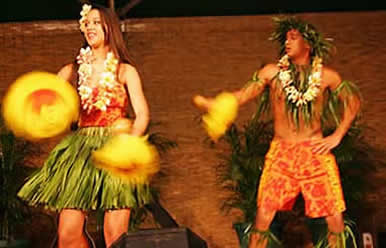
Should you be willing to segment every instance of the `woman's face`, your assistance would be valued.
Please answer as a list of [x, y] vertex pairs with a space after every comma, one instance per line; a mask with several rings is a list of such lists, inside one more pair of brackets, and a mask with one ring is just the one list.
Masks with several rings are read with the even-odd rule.
[[103, 28], [104, 23], [103, 25], [101, 18], [100, 12], [96, 9], [92, 9], [88, 14], [85, 23], [86, 31], [84, 34], [85, 38], [90, 46], [96, 48], [104, 45], [105, 43], [105, 34]]

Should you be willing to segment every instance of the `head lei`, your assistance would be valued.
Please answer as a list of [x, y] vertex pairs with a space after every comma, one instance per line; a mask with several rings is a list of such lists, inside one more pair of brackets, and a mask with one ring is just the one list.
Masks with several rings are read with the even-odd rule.
[[82, 7], [82, 11], [80, 12], [81, 18], [79, 21], [81, 33], [82, 32], [84, 33], [86, 29], [86, 27], [85, 27], [87, 15], [88, 15], [92, 8], [92, 6], [87, 4], [84, 4]]
[[277, 41], [280, 46], [280, 56], [285, 55], [285, 45], [287, 32], [291, 30], [291, 29], [295, 29], [299, 31], [304, 39], [305, 39], [312, 48], [311, 53], [311, 57], [318, 57], [323, 59], [324, 61], [329, 58], [333, 47], [332, 43], [321, 34], [312, 24], [306, 22], [295, 17], [284, 17], [282, 18], [278, 17], [274, 17], [273, 20], [276, 27], [275, 31], [271, 34], [270, 40]]

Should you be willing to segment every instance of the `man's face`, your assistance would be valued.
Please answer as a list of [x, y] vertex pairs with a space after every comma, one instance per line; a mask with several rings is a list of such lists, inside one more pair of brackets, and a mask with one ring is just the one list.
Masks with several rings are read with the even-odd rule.
[[299, 31], [295, 29], [292, 29], [287, 32], [286, 36], [285, 49], [286, 53], [292, 58], [296, 57], [301, 56], [309, 52], [310, 48], [309, 44], [305, 41], [303, 37]]
[[103, 24], [101, 20], [100, 12], [96, 9], [94, 9], [89, 12], [87, 16], [85, 25], [86, 29], [86, 32], [84, 33], [85, 39], [86, 39], [88, 44], [92, 47], [98, 47], [104, 44], [105, 40], [105, 34], [103, 28]]

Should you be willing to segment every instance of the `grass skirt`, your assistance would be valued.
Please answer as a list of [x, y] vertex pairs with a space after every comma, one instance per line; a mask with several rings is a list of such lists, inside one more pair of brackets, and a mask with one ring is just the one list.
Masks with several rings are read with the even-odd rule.
[[105, 171], [94, 167], [91, 160], [91, 152], [99, 148], [106, 142], [110, 135], [109, 128], [103, 127], [89, 127], [82, 128], [67, 136], [53, 149], [42, 168], [31, 176], [18, 193], [18, 196], [33, 206], [43, 205], [52, 210], [60, 210], [66, 208], [84, 210], [134, 208], [141, 206], [147, 203], [151, 200], [151, 192], [149, 184], [129, 184], [123, 181], [119, 178]]

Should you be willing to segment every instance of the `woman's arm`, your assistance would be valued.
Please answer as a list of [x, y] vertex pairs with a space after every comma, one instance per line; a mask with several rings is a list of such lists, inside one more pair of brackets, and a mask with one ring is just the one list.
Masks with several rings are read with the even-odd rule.
[[143, 92], [141, 81], [138, 73], [136, 69], [132, 66], [128, 64], [122, 64], [120, 70], [120, 81], [126, 85], [128, 90], [130, 100], [135, 113], [135, 119], [131, 131], [132, 135], [140, 136], [144, 134], [149, 123], [149, 110], [147, 102]]

